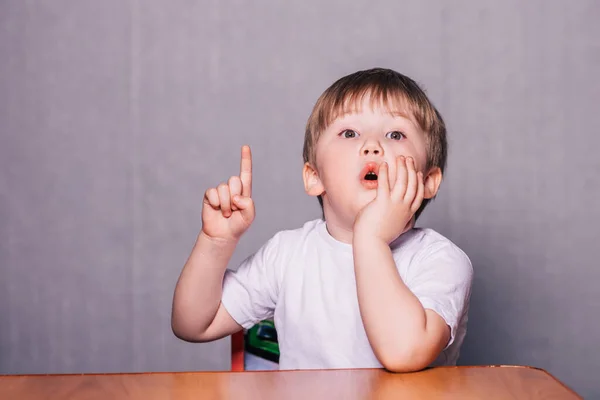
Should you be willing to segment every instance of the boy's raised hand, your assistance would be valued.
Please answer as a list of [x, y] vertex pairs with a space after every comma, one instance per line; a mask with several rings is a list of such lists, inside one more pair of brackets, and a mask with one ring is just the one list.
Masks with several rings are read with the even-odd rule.
[[208, 189], [205, 193], [202, 211], [202, 232], [212, 239], [231, 240], [238, 240], [245, 231], [249, 228], [255, 217], [255, 210], [253, 201], [251, 197], [252, 185], [252, 158], [249, 146], [242, 146], [240, 175], [231, 177], [227, 183], [222, 183], [215, 188]]
[[379, 238], [389, 244], [403, 232], [406, 226], [421, 205], [424, 197], [424, 185], [422, 172], [417, 172], [413, 158], [401, 156], [396, 159], [396, 175], [395, 182], [389, 182], [388, 164], [384, 162], [379, 168], [377, 192], [376, 198], [362, 209], [355, 221], [354, 228], [354, 235]]

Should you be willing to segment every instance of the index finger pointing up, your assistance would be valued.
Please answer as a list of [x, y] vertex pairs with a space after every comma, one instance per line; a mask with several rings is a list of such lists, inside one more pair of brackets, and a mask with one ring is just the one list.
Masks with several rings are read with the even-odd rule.
[[252, 157], [250, 147], [245, 144], [242, 148], [241, 156], [240, 175], [240, 179], [242, 183], [242, 196], [247, 197], [251, 197], [252, 187]]

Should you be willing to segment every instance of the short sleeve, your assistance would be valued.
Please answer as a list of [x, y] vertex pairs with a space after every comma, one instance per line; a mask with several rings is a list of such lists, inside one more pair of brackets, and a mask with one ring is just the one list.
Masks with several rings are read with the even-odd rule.
[[273, 316], [278, 294], [278, 274], [275, 261], [279, 243], [279, 236], [275, 235], [255, 253], [244, 260], [236, 271], [226, 270], [223, 282], [222, 295], [222, 304], [236, 322], [246, 329], [251, 327], [258, 322]]
[[452, 243], [447, 243], [430, 245], [411, 269], [406, 284], [419, 300], [424, 308], [433, 310], [444, 319], [451, 330], [451, 337], [446, 347], [447, 348], [454, 342], [459, 324], [463, 316], [467, 312], [471, 289], [473, 273], [471, 262], [464, 252]]

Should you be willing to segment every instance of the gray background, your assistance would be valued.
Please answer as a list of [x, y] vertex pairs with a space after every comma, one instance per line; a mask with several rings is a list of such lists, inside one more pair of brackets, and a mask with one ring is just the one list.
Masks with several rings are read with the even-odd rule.
[[451, 148], [448, 173], [439, 196], [419, 221], [447, 235], [469, 254], [476, 270], [468, 336], [463, 349], [462, 364], [524, 364], [544, 368], [587, 397], [599, 396], [600, 337], [597, 241], [600, 231], [598, 204], [600, 69], [600, 1], [381, 1], [289, 1], [271, 2], [239, 1], [0, 1], [0, 10], [0, 373], [208, 370], [229, 369], [229, 339], [207, 344], [187, 344], [172, 336], [169, 320], [173, 287], [200, 227], [201, 198], [205, 189], [238, 172], [239, 146], [249, 142], [254, 152], [257, 219], [235, 253], [234, 265], [279, 229], [294, 228], [321, 214], [316, 200], [305, 195], [301, 183], [301, 151], [305, 121], [316, 98], [335, 79], [359, 69], [380, 66], [395, 68], [422, 83], [448, 122]]

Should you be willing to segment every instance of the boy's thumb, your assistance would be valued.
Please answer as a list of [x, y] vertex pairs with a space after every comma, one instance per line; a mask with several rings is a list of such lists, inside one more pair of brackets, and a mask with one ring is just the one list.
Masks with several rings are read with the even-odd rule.
[[241, 196], [236, 194], [233, 198], [234, 204], [241, 210], [246, 210], [251, 208], [253, 204], [253, 200], [249, 197]]

